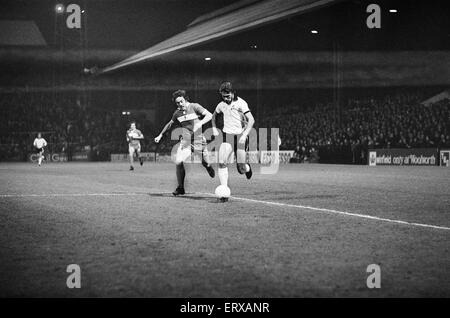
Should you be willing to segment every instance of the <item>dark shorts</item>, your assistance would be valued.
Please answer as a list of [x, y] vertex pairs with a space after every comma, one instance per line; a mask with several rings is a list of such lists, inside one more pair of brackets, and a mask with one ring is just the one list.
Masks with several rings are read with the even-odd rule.
[[36, 148], [36, 153], [38, 154], [42, 154], [44, 152], [44, 148]]
[[238, 142], [241, 135], [229, 134], [222, 132], [223, 139], [222, 142], [231, 144], [232, 147], [235, 154], [236, 155], [238, 149], [241, 149], [245, 151], [248, 151], [249, 147], [249, 139], [247, 136], [245, 144], [239, 144], [239, 142]]

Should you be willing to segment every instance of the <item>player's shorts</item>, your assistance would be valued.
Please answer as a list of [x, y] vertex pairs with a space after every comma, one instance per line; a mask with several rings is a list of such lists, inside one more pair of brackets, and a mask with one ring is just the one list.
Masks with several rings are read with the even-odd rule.
[[36, 153], [40, 155], [42, 155], [44, 151], [44, 150], [43, 146], [42, 148], [36, 148]]
[[203, 158], [208, 158], [207, 142], [205, 136], [201, 136], [196, 138], [190, 142], [185, 139], [180, 138], [180, 145], [177, 150], [176, 157], [176, 163], [184, 162], [189, 159], [192, 153], [195, 153]]
[[222, 132], [223, 140], [222, 142], [231, 144], [232, 147], [235, 154], [236, 154], [238, 149], [241, 149], [245, 151], [248, 151], [249, 147], [249, 140], [248, 135], [245, 142], [245, 144], [239, 144], [239, 139], [241, 136], [241, 134], [238, 135], [234, 134], [227, 134], [229, 133]]
[[190, 148], [192, 152], [200, 152], [207, 151], [207, 143], [206, 139], [202, 134], [201, 136], [191, 139], [190, 141], [185, 138], [181, 137], [180, 140], [180, 145], [182, 149], [186, 148]]
[[141, 148], [140, 142], [139, 144], [129, 144], [129, 153], [134, 153], [136, 151], [140, 152]]

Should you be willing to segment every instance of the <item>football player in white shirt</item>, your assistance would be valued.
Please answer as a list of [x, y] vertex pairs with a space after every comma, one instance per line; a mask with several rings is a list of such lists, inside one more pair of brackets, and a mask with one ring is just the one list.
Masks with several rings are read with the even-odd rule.
[[136, 124], [137, 123], [133, 122], [130, 124], [130, 128], [127, 132], [126, 137], [127, 141], [129, 144], [129, 154], [130, 166], [130, 170], [134, 170], [133, 163], [133, 162], [134, 153], [136, 153], [142, 167], [143, 163], [143, 159], [141, 156], [141, 149], [140, 140], [144, 138], [143, 133], [142, 135], [141, 131], [136, 128]]
[[33, 145], [36, 149], [38, 157], [38, 165], [40, 166], [44, 157], [43, 155], [44, 151], [44, 147], [48, 146], [47, 145], [47, 143], [45, 139], [41, 137], [41, 133], [38, 133], [38, 134], [33, 143]]
[[[217, 106], [212, 118], [213, 134], [218, 137], [219, 133], [216, 127], [216, 115], [222, 113], [224, 125], [223, 128], [223, 141], [219, 149], [219, 165], [218, 174], [221, 185], [228, 186], [228, 170], [227, 166], [232, 157], [233, 151], [236, 157], [237, 169], [240, 174], [245, 174], [248, 180], [252, 175], [252, 171], [250, 166], [246, 161], [246, 149], [248, 145], [248, 136], [255, 122], [253, 115], [250, 111], [247, 103], [242, 98], [238, 97], [230, 82], [225, 82], [220, 85], [219, 92], [223, 100]], [[222, 198], [221, 201], [226, 201], [226, 198]]]

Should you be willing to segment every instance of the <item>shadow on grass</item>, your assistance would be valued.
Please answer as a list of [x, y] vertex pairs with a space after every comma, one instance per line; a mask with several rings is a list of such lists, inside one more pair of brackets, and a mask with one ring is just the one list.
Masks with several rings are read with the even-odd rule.
[[210, 203], [220, 203], [218, 199], [213, 197], [209, 196], [200, 195], [192, 193], [186, 193], [185, 195], [175, 196], [171, 193], [148, 193], [149, 196], [154, 197], [164, 197], [178, 199], [184, 199], [198, 201], [202, 201]]

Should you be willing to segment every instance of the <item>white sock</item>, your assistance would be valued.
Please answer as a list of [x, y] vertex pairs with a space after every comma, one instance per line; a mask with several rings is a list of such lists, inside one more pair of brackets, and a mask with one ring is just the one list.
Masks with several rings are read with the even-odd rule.
[[227, 186], [228, 178], [228, 168], [226, 167], [224, 168], [219, 168], [218, 170], [218, 174], [221, 186], [222, 185], [223, 185]]
[[39, 165], [41, 165], [42, 159], [42, 157], [39, 157], [38, 162]]

